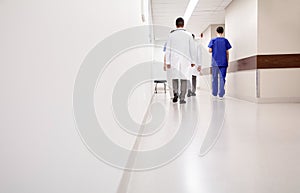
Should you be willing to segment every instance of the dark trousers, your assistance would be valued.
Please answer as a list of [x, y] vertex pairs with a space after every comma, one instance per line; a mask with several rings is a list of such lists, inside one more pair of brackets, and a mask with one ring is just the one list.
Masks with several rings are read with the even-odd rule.
[[226, 78], [227, 66], [213, 66], [212, 69], [212, 94], [213, 96], [217, 96], [219, 94], [220, 97], [223, 97], [225, 94], [225, 89], [224, 89]]
[[[197, 76], [192, 75], [192, 81], [191, 81], [188, 81], [188, 86], [189, 92], [195, 93], [196, 91], [196, 81], [197, 83], [196, 79], [197, 81]], [[191, 82], [192, 82], [192, 86], [191, 83]]]
[[[186, 93], [187, 89], [187, 80], [185, 79], [180, 79], [180, 94], [179, 96], [180, 100], [184, 100], [185, 98]], [[177, 96], [178, 96], [179, 84], [179, 79], [173, 79], [172, 81], [173, 87], [174, 97]]]

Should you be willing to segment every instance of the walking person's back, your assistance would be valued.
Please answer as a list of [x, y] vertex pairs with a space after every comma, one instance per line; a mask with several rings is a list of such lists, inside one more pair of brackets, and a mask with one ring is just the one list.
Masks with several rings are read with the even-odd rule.
[[[190, 68], [195, 65], [192, 58], [193, 58], [194, 48], [195, 50], [193, 39], [191, 34], [187, 32], [183, 29], [184, 25], [184, 21], [181, 17], [176, 20], [176, 25], [177, 29], [172, 33], [170, 35], [167, 42], [166, 57], [166, 64], [170, 66], [172, 70], [172, 79], [174, 96], [173, 100], [174, 104], [180, 97], [180, 103], [182, 104], [186, 103], [184, 99], [186, 94], [187, 86], [187, 80], [189, 76], [190, 72]], [[179, 93], [179, 79], [180, 81], [180, 96]]]
[[[217, 31], [217, 33], [218, 37], [212, 39], [209, 44], [208, 46], [209, 48], [209, 52], [213, 53], [212, 54], [212, 94], [215, 98], [218, 94], [220, 98], [221, 99], [222, 99], [225, 93], [224, 85], [225, 85], [227, 69], [228, 65], [229, 57], [229, 52], [228, 50], [232, 47], [227, 39], [223, 37], [224, 30], [223, 27], [218, 27], [216, 31]], [[218, 80], [218, 75], [219, 77], [219, 83]]]

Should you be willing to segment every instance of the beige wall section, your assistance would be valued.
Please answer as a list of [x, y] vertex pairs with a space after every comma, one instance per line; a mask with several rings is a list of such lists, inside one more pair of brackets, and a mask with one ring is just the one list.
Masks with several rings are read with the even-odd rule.
[[296, 53], [300, 53], [300, 38], [299, 40], [300, 28], [299, 21], [300, 15], [300, 11], [299, 0], [288, 0], [284, 1], [280, 0], [260, 0], [258, 6], [259, 10], [258, 14], [259, 18], [258, 27], [258, 54], [281, 54]]
[[260, 78], [260, 96], [262, 102], [271, 102], [276, 101], [283, 102], [281, 101], [290, 102], [296, 102], [294, 101], [300, 102], [300, 88], [298, 84], [300, 81], [300, 68], [290, 68], [286, 69], [267, 69], [259, 70]]
[[226, 9], [225, 18], [225, 24], [226, 28], [225, 29], [226, 37], [230, 42], [233, 48], [230, 54], [230, 61], [232, 61], [243, 58], [258, 54], [257, 53], [257, 0], [233, 0]]
[[[288, 1], [274, 0], [270, 1], [260, 0], [258, 6], [258, 54], [285, 54], [300, 53], [299, 37], [300, 31], [299, 19], [300, 13], [299, 0], [286, 0]], [[267, 69], [259, 70], [259, 87], [260, 97], [257, 102], [300, 102], [300, 87], [294, 85], [300, 81], [300, 68], [295, 68], [293, 69]]]
[[245, 100], [253, 102], [257, 101], [256, 100], [256, 70], [251, 70], [247, 71], [242, 71], [233, 73], [229, 73], [227, 74], [227, 78], [225, 90], [226, 90], [226, 95]]

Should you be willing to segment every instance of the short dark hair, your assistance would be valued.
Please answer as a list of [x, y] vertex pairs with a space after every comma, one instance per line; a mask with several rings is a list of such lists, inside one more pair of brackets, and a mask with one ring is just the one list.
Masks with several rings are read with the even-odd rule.
[[180, 17], [176, 19], [176, 27], [184, 27], [184, 19]]
[[219, 28], [218, 26], [216, 30], [219, 34], [223, 34], [224, 30], [223, 27], [219, 26]]

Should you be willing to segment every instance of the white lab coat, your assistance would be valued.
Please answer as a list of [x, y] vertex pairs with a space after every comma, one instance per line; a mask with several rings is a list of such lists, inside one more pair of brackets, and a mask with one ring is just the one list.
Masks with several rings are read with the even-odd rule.
[[171, 66], [172, 74], [172, 78], [175, 79], [190, 79], [191, 64], [195, 64], [194, 54], [192, 53], [195, 53], [195, 44], [191, 34], [183, 29], [179, 28], [170, 34], [166, 46], [166, 64], [170, 64]]
[[195, 66], [191, 68], [190, 75], [190, 79], [192, 75], [195, 76], [201, 75], [200, 74], [199, 70], [198, 72], [198, 67], [201, 66], [202, 62], [201, 59], [202, 61], [201, 42], [199, 39], [195, 39], [194, 41], [195, 45], [195, 50], [194, 54]]

